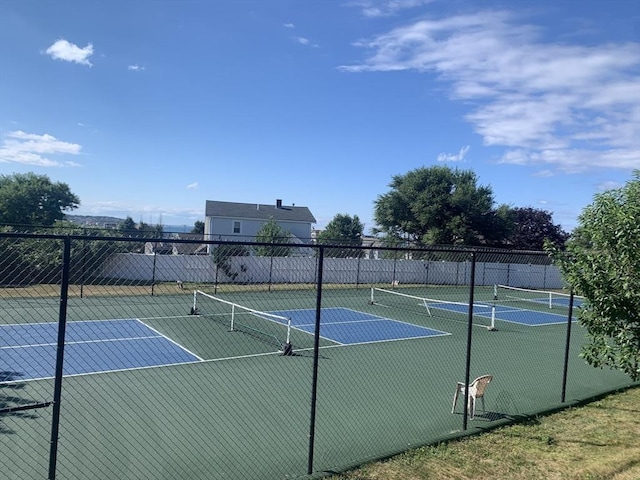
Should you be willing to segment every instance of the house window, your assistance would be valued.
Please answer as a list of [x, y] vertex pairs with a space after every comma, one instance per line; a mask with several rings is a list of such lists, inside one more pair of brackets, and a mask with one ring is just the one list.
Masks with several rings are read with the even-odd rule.
[[233, 224], [233, 233], [236, 234], [240, 234], [241, 232], [241, 222], [239, 221], [234, 221]]

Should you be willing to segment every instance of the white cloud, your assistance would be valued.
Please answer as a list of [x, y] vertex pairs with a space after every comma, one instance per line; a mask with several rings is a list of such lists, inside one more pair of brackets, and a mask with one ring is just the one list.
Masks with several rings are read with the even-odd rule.
[[432, 2], [434, 0], [360, 0], [349, 3], [350, 5], [355, 6], [361, 9], [363, 15], [367, 17], [384, 17], [393, 15], [402, 10], [422, 6]]
[[295, 28], [295, 25], [292, 23], [287, 23], [283, 25], [285, 28]]
[[144, 71], [146, 67], [135, 64], [128, 66], [128, 70], [133, 71]]
[[339, 67], [342, 71], [353, 72], [412, 70], [435, 75], [450, 85], [451, 99], [477, 106], [465, 116], [486, 145], [508, 147], [501, 160], [505, 163], [541, 165], [567, 173], [602, 167], [624, 169], [640, 168], [640, 45], [636, 43], [595, 45], [589, 46], [547, 42], [540, 39], [538, 29], [532, 26], [519, 24], [509, 12], [489, 11], [474, 14], [416, 21], [354, 44], [369, 51], [369, 56], [360, 64]]
[[614, 181], [606, 181], [601, 183], [597, 185], [598, 190], [602, 191], [606, 191], [616, 189], [622, 188], [624, 186], [622, 183]]
[[92, 64], [89, 60], [89, 58], [93, 53], [93, 45], [89, 44], [83, 48], [78, 47], [78, 46], [63, 39], [58, 40], [48, 48], [45, 53], [49, 55], [54, 59], [77, 63], [83, 65], [92, 66]]
[[312, 43], [308, 38], [300, 36], [296, 36], [292, 39], [296, 42], [302, 45], [307, 45], [316, 48], [320, 46], [316, 43]]
[[185, 187], [190, 190], [193, 190], [198, 189], [199, 184], [197, 183], [199, 182], [195, 182], [190, 184]]
[[461, 148], [457, 154], [445, 153], [440, 153], [437, 158], [437, 161], [442, 162], [463, 162], [470, 148], [470, 146], [466, 146]]
[[80, 145], [59, 140], [48, 134], [39, 135], [35, 134], [31, 134], [21, 131], [14, 131], [7, 134], [0, 149], [0, 163], [16, 163], [46, 167], [63, 167], [61, 166], [75, 167], [80, 165], [72, 161], [60, 161], [49, 158], [50, 155], [78, 155], [81, 149]]

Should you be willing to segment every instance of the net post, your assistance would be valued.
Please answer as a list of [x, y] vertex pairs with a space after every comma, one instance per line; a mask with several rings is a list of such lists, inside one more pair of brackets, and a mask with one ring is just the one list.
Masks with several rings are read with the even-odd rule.
[[549, 292], [549, 308], [552, 309], [553, 307], [553, 303], [552, 292]]
[[231, 319], [230, 330], [233, 331], [234, 331], [235, 310], [235, 305], [232, 304], [231, 307]]
[[374, 301], [374, 287], [371, 287], [370, 296], [370, 303], [372, 306], [375, 302]]
[[496, 311], [495, 305], [492, 305], [491, 310], [491, 322], [489, 327], [486, 328], [490, 331], [496, 331], [497, 329], [495, 325], [495, 309]]
[[197, 313], [197, 290], [194, 290], [193, 295], [193, 299], [192, 306], [190, 314], [192, 315], [196, 315]]
[[290, 340], [291, 326], [291, 318], [287, 317], [287, 326], [286, 341], [282, 348], [282, 355], [287, 356], [291, 356], [294, 354], [293, 349], [293, 347]]
[[291, 324], [291, 319], [289, 316], [287, 319], [287, 325], [286, 342], [289, 346], [290, 344]]

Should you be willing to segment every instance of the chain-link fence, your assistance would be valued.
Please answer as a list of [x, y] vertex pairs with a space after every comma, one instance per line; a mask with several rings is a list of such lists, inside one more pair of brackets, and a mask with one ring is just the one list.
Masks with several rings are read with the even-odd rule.
[[[587, 367], [578, 355], [586, 333], [574, 322], [582, 300], [566, 292], [561, 276], [545, 254], [464, 249], [385, 249], [330, 246], [156, 240], [0, 233], [0, 470], [6, 479], [279, 479], [318, 476], [419, 446], [462, 435], [565, 405], [631, 384], [618, 372]], [[459, 388], [486, 374], [492, 377], [486, 388]]]

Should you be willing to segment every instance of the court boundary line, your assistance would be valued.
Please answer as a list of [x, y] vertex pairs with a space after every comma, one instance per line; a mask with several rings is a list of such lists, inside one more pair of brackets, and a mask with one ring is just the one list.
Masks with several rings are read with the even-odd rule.
[[[433, 331], [439, 332], [446, 335], [452, 335], [452, 333], [440, 330], [434, 328], [426, 327], [422, 325], [419, 325], [401, 320], [392, 319], [373, 314], [368, 314], [368, 313], [353, 309], [344, 307], [337, 307], [346, 310], [351, 311], [359, 313], [363, 313], [377, 317], [381, 319], [389, 320], [400, 323], [420, 328], [424, 328]], [[436, 336], [442, 336], [441, 334]]]
[[[139, 318], [133, 319], [138, 322], [147, 328], [154, 332], [159, 336], [165, 339], [179, 348], [185, 351], [196, 358], [200, 361], [203, 361], [203, 358], [183, 346], [169, 337], [144, 322]], [[156, 337], [151, 337], [154, 338]]]
[[[162, 335], [154, 335], [152, 336], [146, 336], [114, 338], [110, 338], [90, 340], [69, 341], [65, 341], [65, 345], [74, 345], [94, 343], [104, 343], [121, 341], [140, 340], [144, 340], [158, 338], [162, 338]], [[16, 349], [25, 348], [40, 347], [57, 346], [57, 342], [50, 342], [52, 343], [31, 344], [8, 346], [4, 347], [0, 347], [0, 350], [8, 349]]]
[[[453, 313], [457, 313], [463, 315], [467, 315], [468, 312], [462, 312], [451, 309], [437, 307], [440, 303], [425, 305], [425, 303], [418, 303], [417, 306], [422, 308], [431, 307], [441, 311], [445, 311]], [[373, 303], [375, 305], [387, 308], [395, 308], [395, 307], [377, 302]], [[491, 325], [485, 325], [471, 322], [473, 326], [481, 327], [487, 329]], [[442, 303], [448, 303], [450, 305], [456, 305], [461, 303], [459, 302], [449, 302], [443, 301]], [[467, 324], [467, 321], [451, 320], [455, 322]], [[434, 315], [428, 315], [427, 318], [434, 318]], [[438, 319], [441, 321], [450, 321], [448, 320]], [[485, 318], [492, 318], [490, 317], [482, 317]]]
[[[388, 321], [426, 330], [439, 333], [428, 335], [424, 335], [396, 338], [389, 338], [381, 340], [351, 343], [343, 343], [327, 337], [321, 336], [321, 338], [331, 341], [341, 346], [359, 345], [404, 340], [419, 339], [452, 335], [452, 333], [423, 326], [404, 321], [389, 318], [345, 307], [327, 307], [322, 310], [341, 310], [366, 315], [373, 318], [365, 320], [361, 320], [346, 322], [332, 322], [323, 325], [348, 324], [352, 324], [382, 321]], [[311, 308], [307, 309], [278, 310], [284, 312], [314, 311], [314, 309]], [[311, 324], [302, 324], [306, 326], [315, 326], [315, 322]], [[310, 334], [312, 333], [302, 330], [306, 333]]]
[[[527, 327], [541, 327], [551, 325], [561, 325], [566, 324], [566, 317], [558, 314], [554, 314], [543, 312], [539, 312], [534, 310], [520, 309], [521, 310], [502, 312], [503, 313], [509, 313], [526, 312], [541, 313], [544, 315], [554, 315], [564, 319], [564, 321], [552, 322], [545, 323], [529, 324], [521, 322], [499, 318], [497, 311], [494, 319], [509, 323], [520, 325]], [[486, 318], [490, 318], [492, 317], [482, 314], [477, 315]], [[572, 323], [576, 322], [576, 319], [572, 319]]]
[[[525, 309], [516, 307], [515, 310], [500, 311], [496, 309], [495, 316], [495, 320], [499, 320], [505, 322], [528, 327], [539, 327], [543, 326], [565, 324], [567, 316], [556, 313]], [[517, 321], [504, 319], [499, 317], [499, 313], [517, 313], [519, 312], [524, 312], [546, 315], [554, 315], [565, 320], [563, 321], [532, 324]], [[444, 308], [438, 308], [437, 304], [429, 306], [436, 309], [449, 312], [464, 314], [467, 312], [460, 312], [452, 309]], [[493, 318], [485, 313], [477, 313], [474, 310], [473, 316], [489, 319]], [[473, 323], [474, 326], [481, 326], [487, 329], [487, 325]], [[572, 318], [572, 323], [576, 322], [576, 320]], [[455, 302], [450, 303], [455, 305]]]
[[[132, 317], [127, 318], [102, 319], [82, 320], [75, 320], [67, 321], [65, 325], [81, 323], [104, 322], [111, 322], [134, 321], [138, 319]], [[0, 328], [7, 326], [22, 326], [45, 325], [59, 325], [59, 320], [49, 322], [30, 322], [16, 323], [0, 324]], [[173, 317], [157, 317], [160, 318], [175, 318]]]
[[[273, 356], [282, 356], [282, 352], [263, 352], [261, 353], [206, 359], [199, 361], [177, 362], [169, 364], [155, 365], [109, 370], [63, 375], [63, 378], [82, 377], [86, 377], [132, 371], [158, 369], [190, 365], [205, 365], [211, 363], [239, 360], [258, 357]], [[370, 342], [365, 342], [354, 344], [343, 344], [335, 342], [335, 345], [318, 346], [320, 350], [336, 348], [347, 348], [353, 346], [399, 341], [421, 340], [425, 338], [430, 338], [435, 336], [428, 336], [426, 337], [411, 337], [399, 339], [392, 339]], [[3, 385], [8, 385], [55, 379], [55, 377], [39, 377], [26, 379], [2, 382]], [[297, 352], [310, 352], [314, 351], [314, 347], [296, 349]], [[450, 332], [443, 335], [436, 335], [439, 337], [452, 335]]]

